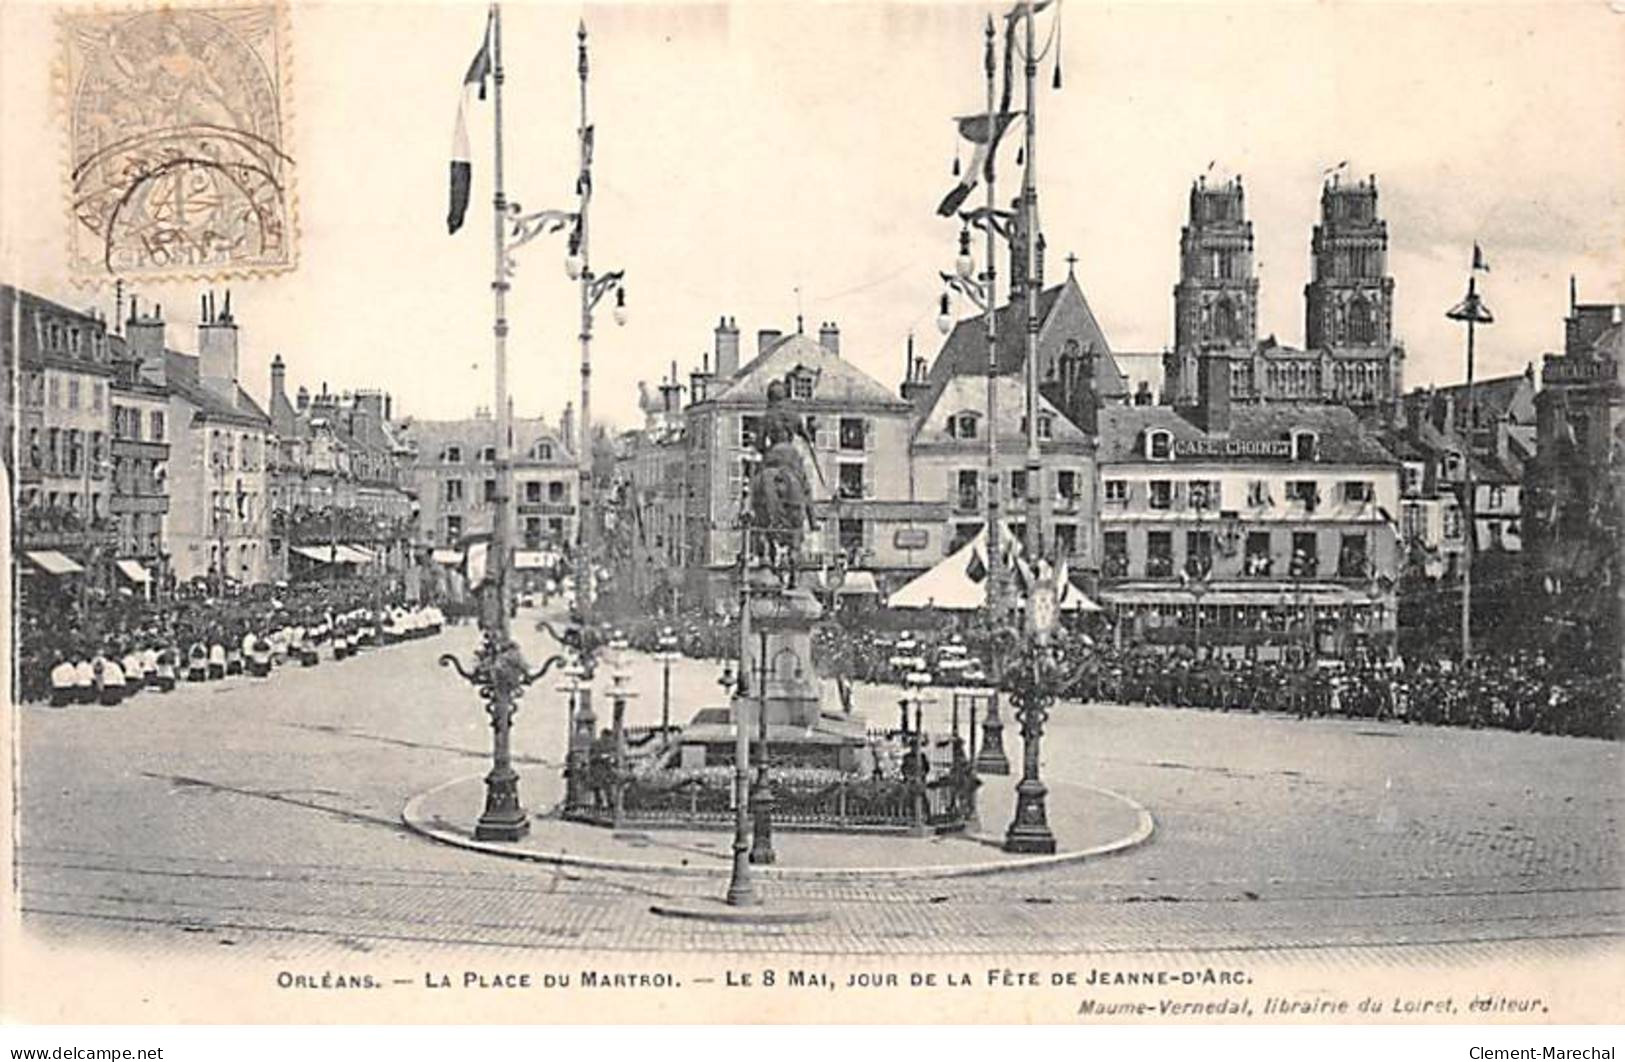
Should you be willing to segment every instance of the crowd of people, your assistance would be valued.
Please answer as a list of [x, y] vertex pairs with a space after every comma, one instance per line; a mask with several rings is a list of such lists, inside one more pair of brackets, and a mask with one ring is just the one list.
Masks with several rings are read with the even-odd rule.
[[[1605, 663], [1581, 666], [1530, 650], [1478, 654], [1465, 663], [1446, 657], [1409, 658], [1369, 655], [1353, 660], [1319, 660], [1269, 649], [1253, 653], [1142, 645], [1116, 648], [1106, 628], [1059, 629], [1054, 639], [1061, 658], [1057, 693], [1060, 700], [1288, 713], [1300, 718], [1330, 716], [1453, 726], [1487, 727], [1614, 739], [1625, 736], [1620, 670]], [[920, 658], [935, 685], [985, 684], [997, 670], [986, 666], [994, 653], [980, 624], [949, 622], [915, 630], [887, 631], [875, 625], [821, 624], [814, 633], [815, 664], [822, 674], [850, 681], [896, 684], [902, 676], [895, 659]], [[663, 633], [675, 638], [677, 650], [691, 657], [722, 659], [737, 652], [737, 627], [728, 619], [692, 614], [676, 617], [637, 617], [626, 623], [627, 638], [637, 649], [657, 650]], [[962, 659], [970, 666], [941, 666]]]
[[85, 601], [65, 595], [34, 595], [19, 614], [18, 694], [24, 702], [47, 701], [54, 706], [93, 703], [114, 706], [143, 690], [169, 692], [181, 683], [206, 682], [242, 674], [264, 678], [283, 666], [315, 667], [324, 660], [343, 660], [366, 649], [436, 634], [447, 621], [439, 607], [413, 603], [361, 580], [349, 582], [255, 588], [227, 597], [184, 596], [158, 603], [120, 595]]

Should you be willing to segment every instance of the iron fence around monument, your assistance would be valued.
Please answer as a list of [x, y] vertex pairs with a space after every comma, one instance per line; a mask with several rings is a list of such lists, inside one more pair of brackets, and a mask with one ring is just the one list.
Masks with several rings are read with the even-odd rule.
[[[966, 772], [954, 772], [924, 783], [888, 778], [843, 778], [820, 784], [773, 782], [772, 818], [775, 829], [830, 832], [905, 833], [923, 826], [938, 834], [963, 830], [973, 814], [975, 782]], [[635, 775], [619, 776], [611, 769], [601, 770], [573, 804], [567, 800], [559, 811], [564, 819], [615, 828], [721, 829], [734, 825], [732, 787], [716, 779], [693, 777], [667, 783]], [[916, 819], [916, 802], [922, 805]]]

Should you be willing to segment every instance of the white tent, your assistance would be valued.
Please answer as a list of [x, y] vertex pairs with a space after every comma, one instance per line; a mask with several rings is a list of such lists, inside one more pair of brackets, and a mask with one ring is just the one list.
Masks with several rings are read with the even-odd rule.
[[985, 573], [987, 569], [986, 534], [985, 529], [960, 548], [892, 594], [886, 601], [888, 607], [906, 609], [932, 608], [953, 611], [972, 611], [983, 608], [986, 602], [986, 578], [972, 579], [970, 571], [974, 567]]
[[[891, 595], [885, 604], [890, 608], [911, 609], [933, 608], [949, 611], [973, 611], [986, 607], [987, 557], [985, 529], [959, 549]], [[1064, 612], [1098, 612], [1102, 608], [1073, 585], [1063, 564], [1060, 574], [1061, 589], [1057, 606]], [[1020, 565], [1021, 544], [1005, 527], [1002, 541], [1008, 544], [1005, 556]], [[973, 569], [984, 574], [980, 579], [971, 578]]]

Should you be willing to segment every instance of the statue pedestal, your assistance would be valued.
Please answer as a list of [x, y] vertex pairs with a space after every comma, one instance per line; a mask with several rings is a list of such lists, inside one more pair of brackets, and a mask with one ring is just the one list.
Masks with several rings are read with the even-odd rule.
[[768, 727], [815, 728], [820, 719], [820, 688], [813, 666], [811, 633], [813, 625], [821, 618], [823, 609], [808, 590], [800, 588], [786, 590], [777, 586], [753, 591], [749, 599], [749, 636], [741, 647], [741, 660], [747, 687], [756, 698], [764, 695]]

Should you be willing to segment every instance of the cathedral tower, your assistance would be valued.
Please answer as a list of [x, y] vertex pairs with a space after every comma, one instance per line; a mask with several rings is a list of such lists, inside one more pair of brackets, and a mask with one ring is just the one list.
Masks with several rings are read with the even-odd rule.
[[1253, 234], [1251, 222], [1246, 219], [1242, 179], [1238, 176], [1210, 186], [1204, 176], [1192, 184], [1189, 200], [1189, 219], [1180, 236], [1180, 280], [1175, 288], [1175, 347], [1165, 358], [1165, 391], [1174, 404], [1194, 403], [1198, 398], [1199, 361], [1207, 352], [1223, 352], [1223, 356], [1247, 356], [1256, 343], [1258, 282], [1253, 269]]
[[1376, 177], [1347, 184], [1335, 175], [1323, 185], [1320, 220], [1312, 234], [1313, 277], [1305, 289], [1305, 346], [1320, 355], [1320, 389], [1322, 399], [1358, 407], [1378, 407], [1396, 402], [1402, 388], [1404, 351], [1393, 335], [1394, 279], [1387, 273], [1387, 227], [1378, 213]]
[[1313, 279], [1305, 288], [1306, 310], [1305, 342], [1308, 349], [1334, 351], [1349, 348], [1388, 348], [1392, 343], [1392, 303], [1394, 284], [1386, 269], [1387, 229], [1377, 210], [1377, 187], [1374, 175], [1365, 181], [1345, 184], [1335, 177], [1324, 185], [1321, 200], [1321, 216], [1312, 236]]

